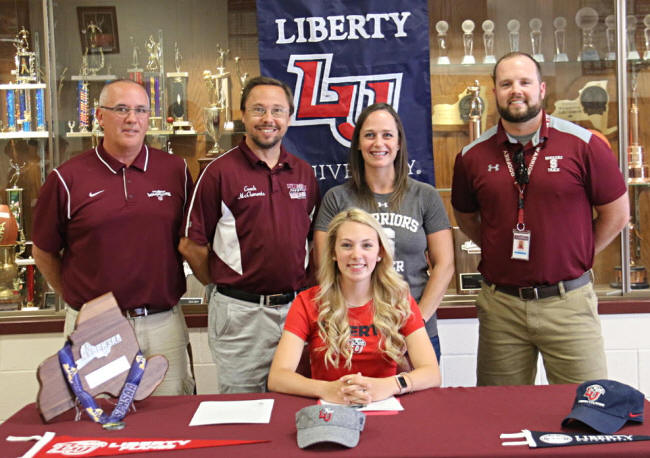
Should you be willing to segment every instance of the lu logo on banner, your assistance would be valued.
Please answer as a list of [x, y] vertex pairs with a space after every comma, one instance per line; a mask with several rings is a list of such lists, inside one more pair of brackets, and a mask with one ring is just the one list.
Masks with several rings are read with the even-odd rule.
[[400, 115], [407, 135], [410, 177], [434, 184], [430, 100], [428, 14], [426, 0], [411, 0], [400, 2], [389, 2], [374, 0], [315, 2], [304, 0], [286, 0], [282, 2], [269, 2], [257, 0], [260, 66], [262, 74], [284, 81], [294, 92], [295, 113], [283, 142], [289, 151], [308, 161], [312, 165], [322, 192], [349, 179], [347, 170], [348, 152], [356, 120], [363, 109], [374, 103], [390, 103]]

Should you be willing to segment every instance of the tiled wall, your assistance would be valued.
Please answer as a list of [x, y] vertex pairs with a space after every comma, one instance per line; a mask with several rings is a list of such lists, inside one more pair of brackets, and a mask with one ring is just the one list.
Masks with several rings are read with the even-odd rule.
[[[0, 335], [0, 384], [3, 394], [0, 398], [0, 422], [25, 405], [35, 401], [38, 390], [36, 368], [43, 360], [57, 352], [63, 344], [62, 334]], [[632, 314], [628, 315], [601, 315], [608, 361], [609, 377], [636, 387], [650, 397], [650, 314]], [[446, 319], [439, 322], [443, 356], [442, 361], [443, 386], [473, 386], [475, 382], [476, 354], [478, 323], [477, 319]], [[190, 329], [198, 394], [214, 394], [216, 385], [216, 372], [208, 346], [206, 329]], [[540, 363], [538, 383], [545, 383], [543, 368]]]

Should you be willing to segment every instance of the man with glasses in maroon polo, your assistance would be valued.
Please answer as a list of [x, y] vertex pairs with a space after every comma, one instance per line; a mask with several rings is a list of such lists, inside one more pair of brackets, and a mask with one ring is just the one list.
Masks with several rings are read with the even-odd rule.
[[178, 302], [185, 289], [182, 259], [177, 250], [183, 213], [191, 191], [192, 181], [184, 159], [149, 147], [144, 142], [149, 123], [150, 103], [147, 93], [142, 86], [130, 80], [119, 80], [107, 84], [101, 91], [96, 117], [104, 132], [103, 140], [97, 147], [76, 156], [52, 170], [40, 192], [33, 219], [33, 255], [38, 267], [54, 290], [63, 297], [66, 303], [65, 335], [72, 333], [79, 308], [86, 302], [107, 292], [113, 292], [122, 311], [134, 328], [143, 355], [163, 354], [169, 361], [168, 372], [154, 394], [161, 395], [191, 394], [194, 390], [187, 349], [189, 339], [184, 317]]
[[618, 235], [629, 219], [629, 203], [625, 184], [614, 154], [605, 142], [582, 127], [548, 115], [542, 108], [546, 88], [539, 65], [530, 55], [516, 52], [505, 55], [495, 65], [493, 75], [496, 104], [501, 118], [498, 124], [462, 150], [455, 161], [452, 191], [452, 203], [458, 225], [482, 250], [480, 269], [484, 280], [477, 301], [479, 331], [477, 385], [534, 384], [538, 354], [542, 354], [548, 380], [552, 383], [579, 383], [591, 379], [607, 378], [606, 360], [591, 273], [594, 257]]
[[217, 369], [218, 390], [222, 393], [266, 391], [266, 382], [272, 358], [280, 337], [289, 307], [297, 292], [309, 285], [306, 268], [309, 255], [308, 242], [320, 197], [314, 173], [310, 165], [286, 151], [281, 142], [288, 128], [293, 109], [292, 92], [283, 82], [267, 77], [257, 77], [250, 80], [243, 91], [240, 105], [247, 136], [239, 145], [211, 162], [198, 179], [189, 207], [185, 223], [185, 235], [178, 247], [202, 283], [215, 285], [209, 301], [208, 331], [209, 343]]

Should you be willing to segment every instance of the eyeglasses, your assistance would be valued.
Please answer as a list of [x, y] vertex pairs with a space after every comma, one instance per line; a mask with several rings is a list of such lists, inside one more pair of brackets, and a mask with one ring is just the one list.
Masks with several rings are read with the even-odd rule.
[[513, 161], [515, 165], [515, 179], [519, 185], [529, 184], [529, 180], [528, 171], [525, 165], [523, 147], [514, 153], [513, 157]]
[[258, 118], [264, 117], [268, 111], [273, 118], [281, 118], [285, 116], [289, 111], [285, 108], [275, 107], [268, 110], [266, 108], [260, 106], [256, 106], [246, 110], [250, 112], [251, 116]]
[[117, 116], [122, 117], [127, 117], [130, 111], [133, 111], [136, 117], [144, 117], [148, 115], [151, 110], [145, 107], [138, 107], [132, 108], [122, 105], [118, 105], [113, 107], [104, 106], [100, 106], [100, 108], [109, 110], [116, 114]]

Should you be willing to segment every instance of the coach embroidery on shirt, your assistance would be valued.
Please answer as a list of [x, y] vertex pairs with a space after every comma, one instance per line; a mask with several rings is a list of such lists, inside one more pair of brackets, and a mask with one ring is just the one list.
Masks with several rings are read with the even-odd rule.
[[556, 156], [547, 156], [546, 155], [545, 160], [549, 161], [549, 166], [547, 170], [549, 172], [560, 172], [560, 168], [558, 166], [558, 161], [564, 157], [562, 155], [558, 155]]
[[240, 192], [239, 195], [238, 199], [244, 199], [254, 197], [261, 197], [266, 195], [263, 191], [258, 191], [256, 187], [253, 185], [244, 185], [243, 190], [243, 192]]
[[148, 198], [149, 197], [155, 197], [160, 201], [162, 201], [164, 197], [171, 197], [171, 193], [167, 191], [161, 190], [154, 190], [151, 192], [147, 193]]
[[300, 183], [296, 184], [292, 183], [288, 183], [287, 186], [289, 190], [289, 195], [291, 199], [307, 199], [307, 185]]

